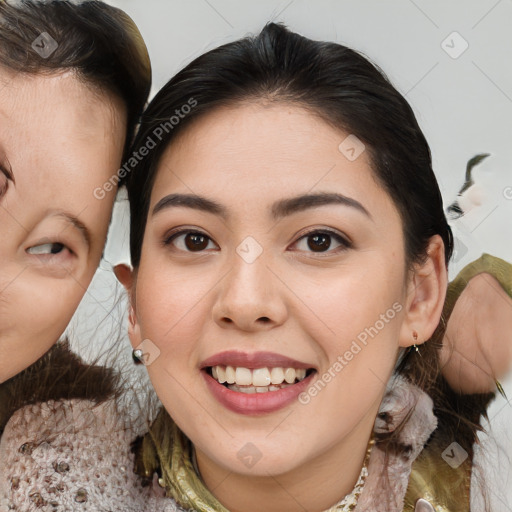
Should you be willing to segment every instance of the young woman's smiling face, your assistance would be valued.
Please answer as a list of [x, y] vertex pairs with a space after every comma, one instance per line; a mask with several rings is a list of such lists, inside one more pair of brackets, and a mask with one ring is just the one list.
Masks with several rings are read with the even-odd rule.
[[103, 92], [95, 91], [71, 73], [52, 75], [24, 75], [0, 69], [0, 350], [0, 382], [7, 380], [40, 358], [62, 334], [92, 279], [102, 253], [115, 194], [114, 189], [100, 201], [93, 196], [95, 188], [102, 186], [119, 168], [126, 134], [125, 108], [121, 101]]
[[[413, 345], [412, 329], [418, 330], [423, 341], [431, 334], [436, 322], [421, 317], [418, 310], [431, 300], [436, 286], [427, 278], [421, 286], [407, 271], [401, 218], [391, 198], [373, 176], [367, 151], [352, 161], [338, 149], [347, 136], [304, 108], [284, 103], [262, 104], [248, 103], [211, 112], [195, 121], [167, 148], [160, 161], [153, 188], [139, 266], [132, 282], [133, 323], [130, 333], [134, 348], [141, 344], [149, 356], [148, 372], [157, 393], [174, 420], [194, 443], [202, 476], [222, 496], [222, 474], [257, 475], [291, 475], [299, 471], [332, 470], [337, 461], [350, 459], [360, 465], [386, 385], [391, 374], [400, 348]], [[437, 244], [438, 264], [442, 266], [442, 242]]]

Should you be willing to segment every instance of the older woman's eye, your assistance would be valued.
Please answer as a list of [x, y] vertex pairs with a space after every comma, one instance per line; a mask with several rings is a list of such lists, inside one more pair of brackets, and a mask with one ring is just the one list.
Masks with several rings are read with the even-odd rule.
[[31, 247], [26, 251], [30, 254], [37, 255], [56, 255], [61, 253], [68, 248], [64, 244], [56, 242], [57, 243], [47, 243]]

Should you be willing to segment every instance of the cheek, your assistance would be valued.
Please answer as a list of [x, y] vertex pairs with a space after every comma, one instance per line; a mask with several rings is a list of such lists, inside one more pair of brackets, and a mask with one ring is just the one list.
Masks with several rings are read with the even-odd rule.
[[41, 337], [41, 343], [45, 343], [45, 339], [54, 343], [64, 330], [79, 304], [84, 294], [84, 288], [72, 279], [52, 279], [36, 276], [27, 271], [10, 284], [8, 289], [3, 292], [0, 301], [0, 315], [4, 324], [8, 326], [9, 330], [14, 331], [20, 335], [34, 338]]
[[331, 350], [341, 349], [346, 342], [359, 338], [363, 340], [368, 330], [375, 326], [382, 338], [391, 336], [399, 331], [401, 317], [399, 313], [403, 308], [403, 291], [400, 285], [402, 277], [393, 267], [383, 268], [379, 263], [371, 265], [352, 265], [345, 268], [337, 269], [317, 280], [309, 279], [295, 279], [297, 296], [304, 297], [304, 303], [310, 311], [301, 317], [310, 319], [310, 324], [318, 323], [318, 334], [323, 332], [330, 340]]
[[153, 351], [157, 356], [151, 364], [147, 366], [148, 375], [157, 394], [178, 425], [183, 426], [201, 424], [201, 408], [196, 405], [202, 401], [201, 395], [197, 393], [197, 368], [199, 345], [197, 341], [202, 339], [206, 318], [211, 309], [204, 298], [209, 289], [204, 279], [195, 281], [162, 272], [151, 272], [150, 268], [163, 268], [160, 266], [147, 265], [139, 268], [136, 289], [136, 309], [140, 330], [140, 340], [150, 340], [154, 346], [145, 342], [149, 352]]
[[83, 289], [77, 283], [49, 282], [49, 280], [25, 279], [21, 276], [5, 290], [0, 297], [0, 352], [10, 354], [8, 366], [0, 364], [0, 382], [13, 376], [27, 367], [43, 356], [60, 337], [65, 329], [83, 295]]
[[[321, 345], [327, 360], [326, 366], [321, 371], [320, 379], [326, 385], [320, 384], [303, 398], [311, 403], [307, 406], [316, 410], [335, 431], [342, 427], [348, 429], [352, 428], [355, 420], [364, 416], [374, 409], [379, 402], [396, 360], [399, 333], [403, 319], [403, 290], [400, 285], [403, 275], [391, 266], [382, 266], [377, 263], [372, 267], [364, 265], [364, 272], [354, 267], [339, 273], [337, 278], [325, 281], [324, 286], [311, 287], [311, 283], [303, 283], [304, 289], [310, 288], [308, 303], [322, 321], [309, 314], [311, 320], [308, 327], [305, 320], [304, 328], [312, 331], [310, 326], [319, 325], [317, 342]], [[347, 411], [352, 411], [347, 417]]]
[[136, 290], [136, 308], [142, 339], [149, 339], [156, 345], [164, 356], [169, 355], [168, 360], [173, 364], [186, 357], [190, 360], [190, 355], [196, 347], [192, 340], [200, 339], [202, 330], [207, 320], [206, 316], [211, 309], [206, 306], [209, 291], [212, 287], [206, 274], [194, 276], [189, 274], [184, 278], [181, 272], [163, 272], [161, 265], [146, 264], [139, 269]]

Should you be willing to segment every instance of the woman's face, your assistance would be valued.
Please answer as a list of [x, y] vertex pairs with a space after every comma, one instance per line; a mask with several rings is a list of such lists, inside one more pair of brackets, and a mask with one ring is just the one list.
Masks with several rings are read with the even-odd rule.
[[[152, 383], [167, 410], [196, 447], [200, 469], [216, 467], [236, 473], [262, 476], [284, 474], [315, 460], [320, 464], [324, 455], [342, 456], [351, 442], [363, 439], [365, 448], [387, 383], [394, 366], [399, 348], [414, 344], [409, 313], [418, 297], [406, 268], [401, 218], [393, 202], [372, 174], [368, 155], [357, 142], [352, 152], [348, 136], [300, 107], [276, 103], [269, 105], [248, 104], [215, 111], [194, 122], [163, 154], [152, 192], [140, 263], [132, 289], [134, 320], [131, 337], [134, 348], [142, 342]], [[430, 335], [415, 324], [423, 340]]]
[[116, 190], [99, 200], [93, 195], [95, 188], [102, 186], [119, 168], [126, 131], [125, 110], [120, 100], [94, 90], [82, 83], [70, 73], [55, 75], [17, 75], [2, 69], [0, 73], [0, 347], [0, 382], [5, 381], [40, 358], [62, 334], [86, 290], [98, 265], [103, 248]]

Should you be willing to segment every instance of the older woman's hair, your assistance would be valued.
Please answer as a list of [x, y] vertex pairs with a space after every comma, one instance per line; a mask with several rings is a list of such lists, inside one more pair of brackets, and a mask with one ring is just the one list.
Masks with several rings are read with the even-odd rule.
[[151, 83], [151, 68], [147, 49], [138, 28], [130, 17], [121, 10], [96, 0], [82, 2], [63, 0], [0, 0], [0, 65], [15, 72], [31, 74], [54, 73], [72, 71], [86, 84], [114, 94], [124, 101], [128, 114], [127, 121], [128, 131], [125, 150], [125, 157], [149, 94]]

